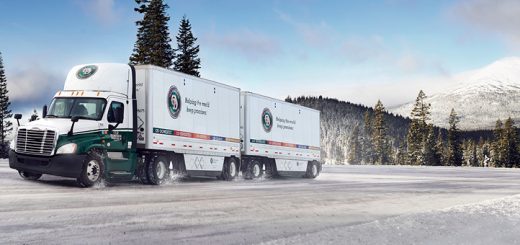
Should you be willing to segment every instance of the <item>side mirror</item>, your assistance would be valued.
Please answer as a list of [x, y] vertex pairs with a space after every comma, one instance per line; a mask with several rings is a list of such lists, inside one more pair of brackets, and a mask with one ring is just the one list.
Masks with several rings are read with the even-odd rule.
[[116, 107], [118, 108], [114, 108], [114, 118], [116, 123], [119, 124], [123, 122], [124, 118], [124, 112], [122, 107]]
[[47, 105], [44, 105], [42, 111], [42, 118], [45, 118], [47, 116], [47, 112], [48, 110]]
[[17, 125], [20, 126], [19, 120], [22, 118], [22, 114], [15, 114], [14, 117], [17, 121]]
[[117, 107], [112, 109], [113, 121], [108, 120], [110, 121], [108, 122], [114, 122], [117, 124], [115, 125], [108, 124], [108, 129], [110, 132], [117, 128], [119, 125], [119, 124], [123, 122], [124, 118], [124, 109], [121, 107]]
[[72, 136], [73, 134], [74, 126], [77, 121], [78, 123], [78, 121], [80, 117], [78, 116], [74, 116], [71, 118], [72, 124], [70, 130], [68, 133], [68, 136]]

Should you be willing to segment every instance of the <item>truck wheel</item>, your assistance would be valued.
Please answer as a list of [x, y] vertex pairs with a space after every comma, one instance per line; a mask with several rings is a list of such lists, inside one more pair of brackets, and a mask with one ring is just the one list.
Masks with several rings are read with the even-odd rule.
[[265, 164], [265, 177], [268, 178], [275, 178], [277, 176], [277, 172], [276, 165], [274, 162], [270, 162], [272, 163]]
[[256, 179], [261, 177], [263, 173], [262, 168], [262, 166], [260, 162], [256, 160], [252, 160], [247, 166], [245, 178], [248, 179]]
[[160, 185], [165, 183], [169, 178], [170, 177], [169, 162], [166, 157], [162, 156], [158, 156], [153, 159], [148, 165], [148, 179], [150, 182], [150, 184], [156, 185]]
[[308, 178], [312, 178], [312, 179], [316, 178], [319, 174], [320, 172], [320, 168], [319, 163], [315, 161], [310, 161], [312, 162], [308, 162], [307, 170], [306, 173], [305, 177]]
[[150, 182], [148, 178], [148, 170], [149, 160], [149, 156], [145, 156], [145, 158], [143, 162], [139, 164], [137, 171], [137, 175], [139, 180], [142, 184], [150, 184]]
[[173, 170], [172, 168], [173, 175], [174, 175], [176, 179], [183, 179], [187, 177], [186, 167], [185, 166], [182, 156], [176, 155], [171, 158], [173, 165], [172, 163]]
[[94, 151], [90, 151], [87, 155], [80, 177], [77, 180], [78, 184], [83, 187], [90, 187], [97, 183], [101, 182], [104, 172], [104, 161], [102, 155]]
[[29, 173], [31, 172], [22, 171], [18, 171], [20, 176], [25, 180], [32, 180], [30, 181], [38, 180], [42, 175], [43, 174]]
[[227, 158], [224, 164], [224, 166], [222, 172], [222, 179], [225, 180], [230, 181], [234, 179], [237, 175], [238, 171], [238, 164], [236, 159], [232, 157], [231, 158]]

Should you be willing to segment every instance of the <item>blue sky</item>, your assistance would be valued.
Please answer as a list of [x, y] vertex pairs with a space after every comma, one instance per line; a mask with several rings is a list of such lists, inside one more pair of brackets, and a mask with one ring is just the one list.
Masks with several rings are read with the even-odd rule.
[[[184, 14], [191, 20], [194, 34], [198, 39], [202, 64], [201, 75], [209, 79], [230, 84], [251, 91], [279, 98], [302, 95], [322, 95], [372, 106], [380, 98], [387, 107], [414, 99], [419, 89], [423, 89], [430, 95], [449, 85], [451, 77], [459, 73], [479, 68], [504, 57], [517, 56], [520, 48], [520, 1], [468, 0], [430, 1], [392, 0], [371, 1], [257, 0], [246, 1], [236, 0], [166, 0], [171, 21], [169, 26], [173, 40], [181, 18]], [[112, 0], [64, 0], [42, 1], [36, 0], [16, 1], [0, 0], [0, 51], [3, 55], [14, 110], [26, 110], [47, 104], [55, 92], [61, 89], [68, 69], [77, 64], [97, 62], [127, 62], [135, 41], [136, 28], [134, 22], [142, 17], [133, 11], [134, 1]]]

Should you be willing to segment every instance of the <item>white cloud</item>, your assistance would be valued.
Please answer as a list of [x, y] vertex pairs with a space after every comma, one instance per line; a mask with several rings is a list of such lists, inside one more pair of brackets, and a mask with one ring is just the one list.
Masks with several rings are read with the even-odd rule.
[[39, 66], [35, 65], [30, 68], [11, 72], [7, 71], [8, 87], [10, 100], [12, 104], [13, 109], [17, 110], [18, 109], [26, 110], [29, 108], [40, 108], [44, 103], [49, 103], [56, 91], [61, 90], [63, 86], [64, 79], [57, 75], [53, 74]]
[[83, 1], [79, 2], [80, 5], [85, 13], [86, 15], [94, 17], [101, 25], [109, 26], [113, 24], [118, 20], [120, 16], [120, 12], [115, 6], [116, 0], [90, 0], [88, 1]]
[[520, 19], [520, 1], [516, 0], [502, 0], [498, 1], [494, 0], [459, 0], [448, 9], [448, 13], [450, 17], [478, 30], [488, 33], [494, 33], [502, 37], [508, 44], [517, 49], [520, 48]]
[[222, 34], [217, 34], [213, 32], [205, 36], [200, 40], [208, 45], [212, 45], [243, 56], [249, 60], [255, 62], [272, 57], [280, 53], [281, 49], [279, 43], [274, 39], [269, 36], [259, 32], [252, 31], [248, 29], [243, 29], [243, 30]]
[[362, 63], [366, 61], [372, 60], [380, 60], [385, 58], [390, 55], [389, 52], [384, 43], [384, 40], [381, 36], [375, 35], [367, 37], [351, 37], [344, 41], [340, 48], [341, 52], [345, 58], [352, 63]]
[[321, 21], [317, 23], [309, 23], [301, 21], [296, 20], [291, 16], [279, 10], [275, 10], [276, 13], [282, 21], [288, 24], [296, 29], [296, 30], [306, 43], [310, 45], [319, 46], [330, 43], [332, 40], [333, 30], [325, 21]]
[[397, 59], [397, 65], [402, 71], [409, 72], [414, 72], [421, 69], [424, 65], [424, 61], [419, 58], [419, 57], [415, 55], [410, 53], [406, 53]]

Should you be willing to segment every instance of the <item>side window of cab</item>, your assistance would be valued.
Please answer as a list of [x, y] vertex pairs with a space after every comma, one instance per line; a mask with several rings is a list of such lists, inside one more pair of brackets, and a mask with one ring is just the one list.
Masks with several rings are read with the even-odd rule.
[[118, 111], [124, 115], [124, 104], [120, 102], [113, 101], [110, 106], [109, 109], [107, 116], [107, 119], [109, 123], [117, 123], [116, 116], [116, 111], [120, 110]]

